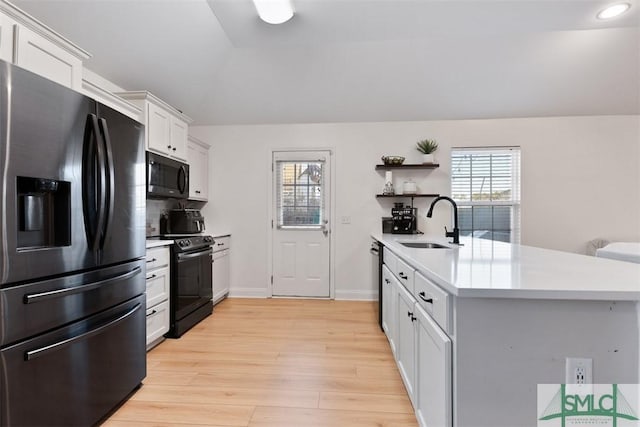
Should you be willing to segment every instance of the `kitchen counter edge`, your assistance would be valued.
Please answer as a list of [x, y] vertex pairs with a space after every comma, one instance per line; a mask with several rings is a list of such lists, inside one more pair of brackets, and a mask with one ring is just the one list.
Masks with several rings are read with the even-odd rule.
[[[619, 270], [624, 272], [624, 279], [616, 283], [608, 282], [608, 289], [596, 288], [589, 289], [588, 282], [589, 278], [584, 275], [572, 275], [563, 280], [564, 285], [551, 289], [544, 286], [544, 277], [534, 280], [523, 276], [515, 279], [520, 281], [515, 286], [494, 288], [490, 286], [477, 286], [477, 283], [472, 287], [450, 281], [438, 274], [414, 256], [416, 250], [406, 249], [398, 241], [417, 241], [426, 240], [450, 246], [454, 246], [447, 239], [426, 235], [406, 235], [371, 233], [371, 237], [379, 242], [396, 255], [404, 260], [424, 276], [438, 285], [449, 293], [458, 297], [473, 298], [506, 298], [529, 299], [573, 300], [640, 301], [640, 281], [636, 281], [634, 285], [632, 274], [638, 273], [636, 277], [640, 280], [640, 264], [634, 264], [559, 251], [498, 242], [502, 245], [508, 245], [520, 249], [524, 248], [552, 257], [560, 255], [575, 259], [577, 262], [592, 263], [599, 263], [598, 267], [605, 267], [612, 272]], [[523, 256], [516, 260], [519, 269], [528, 268], [530, 261]], [[439, 265], [438, 268], [450, 271], [459, 267], [450, 263], [447, 265]], [[419, 249], [419, 251], [438, 251], [442, 249]], [[466, 250], [462, 248], [452, 248], [453, 251]], [[468, 239], [462, 242], [468, 244], [472, 239]], [[552, 274], [554, 268], [549, 266]]]

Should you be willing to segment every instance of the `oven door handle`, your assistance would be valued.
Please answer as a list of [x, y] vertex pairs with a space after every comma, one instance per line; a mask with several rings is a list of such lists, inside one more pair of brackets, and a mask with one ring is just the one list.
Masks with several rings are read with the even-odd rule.
[[213, 253], [213, 249], [209, 248], [211, 249], [209, 249], [205, 251], [200, 251], [192, 253], [181, 253], [177, 255], [178, 261], [194, 258], [202, 256], [210, 255]]

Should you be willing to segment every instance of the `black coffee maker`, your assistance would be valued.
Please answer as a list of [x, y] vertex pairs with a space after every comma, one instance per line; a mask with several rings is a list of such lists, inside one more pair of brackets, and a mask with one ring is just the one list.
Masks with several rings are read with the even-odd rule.
[[410, 206], [404, 206], [403, 203], [394, 203], [394, 207], [392, 209], [392, 219], [393, 223], [392, 234], [415, 234], [417, 231], [417, 209]]

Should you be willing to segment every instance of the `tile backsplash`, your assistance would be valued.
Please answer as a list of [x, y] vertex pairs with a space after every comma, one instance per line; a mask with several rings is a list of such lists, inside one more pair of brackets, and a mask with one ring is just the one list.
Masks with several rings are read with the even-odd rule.
[[186, 208], [201, 209], [204, 204], [203, 202], [180, 201], [173, 199], [146, 199], [146, 237], [156, 236], [160, 234], [160, 220], [161, 214], [169, 210], [179, 208], [179, 203], [186, 204]]

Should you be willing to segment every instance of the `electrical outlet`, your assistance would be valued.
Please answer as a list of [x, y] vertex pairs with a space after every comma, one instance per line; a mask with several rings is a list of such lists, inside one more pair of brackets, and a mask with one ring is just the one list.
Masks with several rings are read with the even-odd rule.
[[593, 382], [592, 359], [588, 358], [566, 358], [566, 375], [565, 384], [592, 384]]

